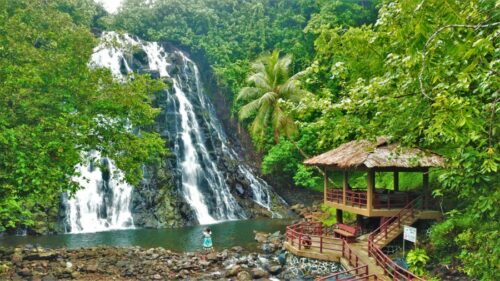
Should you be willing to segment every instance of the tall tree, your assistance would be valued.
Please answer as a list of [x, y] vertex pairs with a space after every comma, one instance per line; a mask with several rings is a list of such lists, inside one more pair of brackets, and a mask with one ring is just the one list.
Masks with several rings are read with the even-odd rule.
[[297, 101], [305, 95], [310, 93], [303, 89], [302, 90], [299, 78], [303, 73], [302, 71], [290, 77], [290, 65], [292, 61], [292, 57], [288, 55], [281, 57], [279, 51], [275, 50], [271, 54], [262, 56], [250, 66], [252, 70], [247, 79], [250, 86], [242, 88], [238, 95], [236, 100], [247, 103], [240, 108], [239, 115], [240, 120], [244, 121], [251, 119], [250, 128], [251, 133], [261, 147], [265, 138], [270, 129], [273, 134], [275, 143], [278, 143], [280, 136], [284, 136], [291, 137], [297, 131], [297, 127], [294, 121], [286, 111], [283, 104], [288, 101]]

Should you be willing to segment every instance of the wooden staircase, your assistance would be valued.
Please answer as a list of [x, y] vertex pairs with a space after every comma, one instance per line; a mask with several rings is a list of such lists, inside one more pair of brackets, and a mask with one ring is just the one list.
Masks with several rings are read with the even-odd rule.
[[404, 225], [410, 225], [422, 217], [427, 217], [422, 208], [422, 197], [418, 197], [402, 209], [396, 216], [392, 217], [386, 221], [377, 229], [370, 234], [368, 238], [368, 247], [367, 251], [370, 258], [371, 257], [376, 264], [382, 268], [386, 276], [393, 280], [424, 280], [396, 264], [393, 260], [383, 253], [381, 249], [401, 234]]
[[391, 218], [392, 222], [389, 224], [385, 230], [378, 233], [374, 236], [375, 245], [381, 249], [388, 245], [392, 241], [402, 234], [404, 228], [403, 225], [411, 225], [415, 223], [419, 218], [420, 211], [415, 210], [412, 215], [404, 216], [400, 218], [395, 217]]

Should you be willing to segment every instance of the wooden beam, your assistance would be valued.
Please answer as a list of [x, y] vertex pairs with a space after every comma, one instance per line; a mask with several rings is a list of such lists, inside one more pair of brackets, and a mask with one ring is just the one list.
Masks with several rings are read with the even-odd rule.
[[393, 180], [394, 187], [394, 191], [399, 191], [399, 173], [398, 171], [394, 171], [393, 174], [394, 182]]
[[324, 167], [323, 172], [324, 170], [324, 201], [326, 204], [327, 200], [328, 184], [328, 180], [327, 167]]
[[348, 182], [348, 173], [347, 171], [343, 171], [343, 201], [342, 201], [345, 206], [346, 204], [346, 192], [348, 188], [349, 183]]
[[375, 188], [375, 172], [374, 170], [370, 170], [368, 171], [367, 190], [367, 205], [368, 213], [370, 214], [372, 210], [373, 204], [373, 195]]
[[365, 171], [373, 170], [377, 172], [391, 172], [395, 171], [404, 172], [423, 172], [427, 171], [430, 167], [375, 167], [369, 168], [365, 166], [352, 167], [344, 168], [332, 165], [314, 165], [306, 164], [306, 166], [315, 166], [319, 167], [323, 169], [327, 166], [330, 171]]

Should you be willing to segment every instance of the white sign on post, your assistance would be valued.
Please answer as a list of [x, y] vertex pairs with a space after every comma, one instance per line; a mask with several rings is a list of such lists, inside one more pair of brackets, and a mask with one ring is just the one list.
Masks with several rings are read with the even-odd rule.
[[415, 243], [417, 239], [417, 229], [413, 227], [404, 225], [404, 234], [403, 236], [404, 240], [407, 240], [412, 242]]

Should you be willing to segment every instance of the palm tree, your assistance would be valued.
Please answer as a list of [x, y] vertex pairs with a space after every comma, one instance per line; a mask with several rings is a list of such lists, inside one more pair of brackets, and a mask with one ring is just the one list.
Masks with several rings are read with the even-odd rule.
[[245, 103], [241, 108], [239, 112], [239, 119], [242, 121], [253, 119], [250, 125], [250, 131], [254, 136], [265, 137], [266, 133], [271, 126], [274, 136], [275, 143], [278, 143], [280, 136], [286, 136], [290, 138], [298, 130], [294, 121], [283, 109], [282, 101], [297, 101], [304, 95], [310, 93], [302, 89], [298, 79], [303, 73], [302, 71], [290, 77], [290, 65], [292, 61], [292, 56], [288, 55], [280, 57], [280, 52], [276, 50], [270, 54], [265, 55], [255, 61], [251, 66], [252, 71], [248, 76], [247, 81], [250, 86], [242, 88], [235, 101], [241, 101]]

